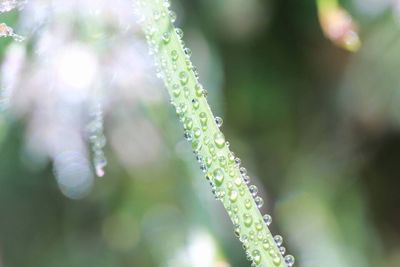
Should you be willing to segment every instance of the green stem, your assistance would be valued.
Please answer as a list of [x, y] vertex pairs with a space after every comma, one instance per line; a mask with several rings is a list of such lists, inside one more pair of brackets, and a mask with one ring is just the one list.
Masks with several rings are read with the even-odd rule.
[[155, 58], [158, 76], [163, 79], [179, 118], [183, 125], [185, 138], [191, 142], [193, 150], [207, 179], [211, 184], [214, 195], [221, 201], [234, 225], [234, 231], [243, 244], [248, 259], [252, 262], [252, 266], [273, 266], [278, 267], [293, 266], [294, 256], [288, 255], [284, 258], [280, 251], [282, 241], [280, 236], [273, 237], [269, 229], [270, 217], [266, 215], [266, 224], [258, 207], [262, 206], [263, 200], [259, 197], [255, 197], [257, 187], [245, 185], [249, 180], [246, 169], [240, 166], [240, 159], [235, 157], [229, 149], [229, 145], [219, 128], [220, 119], [214, 117], [206, 99], [206, 92], [199, 82], [197, 72], [190, 60], [190, 50], [184, 46], [182, 39], [183, 33], [180, 29], [174, 27], [175, 15], [169, 9], [169, 2], [162, 0], [135, 0], [138, 15], [152, 54]]

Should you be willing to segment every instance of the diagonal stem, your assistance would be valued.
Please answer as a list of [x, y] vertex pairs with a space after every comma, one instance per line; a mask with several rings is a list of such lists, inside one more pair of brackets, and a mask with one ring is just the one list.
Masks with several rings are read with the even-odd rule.
[[162, 78], [171, 98], [171, 103], [175, 107], [178, 117], [183, 124], [185, 138], [191, 143], [193, 151], [207, 180], [211, 185], [215, 197], [222, 202], [234, 226], [234, 231], [243, 245], [248, 259], [252, 262], [252, 266], [284, 267], [293, 265], [295, 259], [290, 254], [283, 258], [282, 236], [273, 237], [268, 227], [271, 221], [270, 215], [261, 215], [259, 208], [264, 202], [257, 194], [257, 188], [253, 186], [247, 186], [249, 179], [246, 169], [240, 166], [240, 160], [229, 150], [229, 145], [220, 129], [222, 119], [214, 117], [206, 99], [207, 94], [198, 80], [197, 70], [192, 64], [190, 58], [191, 51], [185, 47], [182, 38], [184, 33], [179, 28], [175, 28], [173, 24], [176, 18], [175, 14], [169, 10], [170, 5], [168, 1], [162, 0], [134, 0], [137, 15], [150, 47], [150, 53], [154, 55], [158, 78]]

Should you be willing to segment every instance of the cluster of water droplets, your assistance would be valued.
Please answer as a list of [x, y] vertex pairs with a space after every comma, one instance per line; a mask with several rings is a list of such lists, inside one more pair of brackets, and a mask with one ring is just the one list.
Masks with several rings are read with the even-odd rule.
[[223, 203], [234, 225], [234, 232], [242, 243], [248, 259], [252, 262], [252, 266], [263, 266], [267, 260], [262, 258], [267, 254], [274, 266], [294, 266], [294, 257], [290, 255], [284, 256], [286, 251], [282, 244], [282, 238], [278, 236], [273, 237], [267, 227], [271, 224], [272, 220], [271, 216], [267, 214], [262, 217], [259, 210], [264, 205], [264, 200], [259, 196], [257, 187], [250, 184], [250, 178], [245, 168], [241, 166], [241, 160], [229, 149], [230, 145], [219, 128], [224, 124], [221, 117], [214, 117], [210, 110], [206, 99], [207, 93], [199, 82], [197, 68], [193, 66], [190, 59], [191, 50], [185, 46], [183, 39], [184, 34], [182, 30], [173, 26], [176, 19], [176, 14], [169, 10], [170, 4], [168, 0], [153, 0], [153, 6], [148, 1], [136, 0], [136, 10], [150, 48], [149, 53], [155, 57], [157, 77], [164, 80], [170, 94], [171, 103], [174, 107], [177, 115], [183, 126], [183, 137], [191, 144], [193, 152], [201, 170], [210, 184], [215, 198]]
[[[253, 261], [252, 266], [259, 266], [260, 258], [260, 252], [257, 250], [253, 250], [251, 254], [247, 249], [248, 247], [247, 240], [253, 241], [257, 239], [262, 244], [262, 248], [267, 252], [272, 259], [274, 266], [281, 266], [281, 257], [274, 248], [274, 247], [271, 243], [270, 237], [272, 237], [270, 233], [267, 234], [269, 238], [265, 238], [261, 235], [256, 233], [263, 230], [263, 222], [267, 227], [271, 225], [272, 221], [271, 215], [265, 214], [262, 221], [253, 222], [256, 231], [250, 231], [248, 234], [240, 235], [240, 225], [235, 222], [237, 217], [233, 217], [235, 226], [235, 233], [243, 244], [248, 259]], [[240, 158], [235, 157], [235, 163], [239, 168], [239, 169], [243, 182], [248, 185], [248, 189], [258, 209], [262, 207], [264, 203], [263, 199], [258, 194], [258, 189], [256, 185], [250, 184], [251, 180], [245, 168], [240, 166], [241, 162]], [[292, 255], [285, 255], [286, 251], [285, 247], [282, 246], [283, 240], [280, 235], [273, 236], [273, 241], [279, 249], [279, 252], [282, 256], [286, 265], [290, 267], [294, 265], [295, 260]], [[252, 222], [251, 215], [245, 213], [243, 218], [245, 226], [251, 226]], [[251, 209], [253, 202], [249, 199], [245, 199], [244, 205], [246, 209]]]
[[91, 114], [92, 119], [89, 123], [87, 127], [88, 135], [91, 146], [92, 152], [92, 157], [94, 169], [97, 176], [100, 177], [104, 176], [105, 172], [104, 169], [107, 164], [107, 160], [105, 154], [103, 150], [106, 144], [106, 138], [103, 131], [104, 127], [104, 123], [103, 112], [102, 106], [100, 102], [97, 102], [93, 107]]

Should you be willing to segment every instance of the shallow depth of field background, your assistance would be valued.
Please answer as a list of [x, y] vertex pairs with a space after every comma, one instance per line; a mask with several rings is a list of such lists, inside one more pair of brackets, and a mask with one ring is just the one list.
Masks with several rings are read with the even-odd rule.
[[[157, 78], [128, 1], [73, 1], [32, 1], [23, 11], [1, 14], [0, 18], [29, 39], [13, 49], [9, 39], [0, 39], [3, 75], [16, 58], [8, 55], [15, 53], [24, 58], [22, 70], [16, 81], [10, 108], [0, 114], [0, 267], [7, 267], [128, 266], [147, 267], [231, 267], [249, 266], [239, 241], [234, 237], [233, 228], [220, 203], [214, 200], [188, 145], [161, 83]], [[298, 267], [400, 267], [400, 2], [396, 0], [349, 0], [341, 2], [358, 22], [363, 45], [358, 53], [351, 54], [335, 46], [322, 35], [314, 1], [250, 0], [172, 0], [178, 19], [176, 24], [184, 30], [186, 43], [193, 51], [192, 59], [209, 94], [208, 98], [215, 114], [224, 118], [223, 130], [233, 150], [242, 160], [265, 201], [263, 212], [273, 215], [272, 233], [283, 235], [287, 251], [296, 257]], [[75, 149], [89, 157], [90, 148], [85, 139], [85, 109], [96, 93], [101, 92], [105, 114], [106, 154], [108, 161], [105, 177], [95, 178], [88, 170], [65, 161], [54, 170], [53, 164], [59, 153]], [[66, 168], [73, 182], [71, 187], [57, 175]]]

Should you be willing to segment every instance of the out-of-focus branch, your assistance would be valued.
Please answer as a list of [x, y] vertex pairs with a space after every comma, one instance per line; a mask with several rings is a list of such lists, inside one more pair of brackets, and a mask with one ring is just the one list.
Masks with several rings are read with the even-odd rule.
[[352, 52], [356, 52], [361, 46], [361, 42], [358, 33], [358, 27], [356, 23], [351, 16], [345, 9], [341, 7], [337, 0], [317, 0], [318, 13], [321, 26], [325, 36], [329, 39], [336, 45], [345, 49]]

